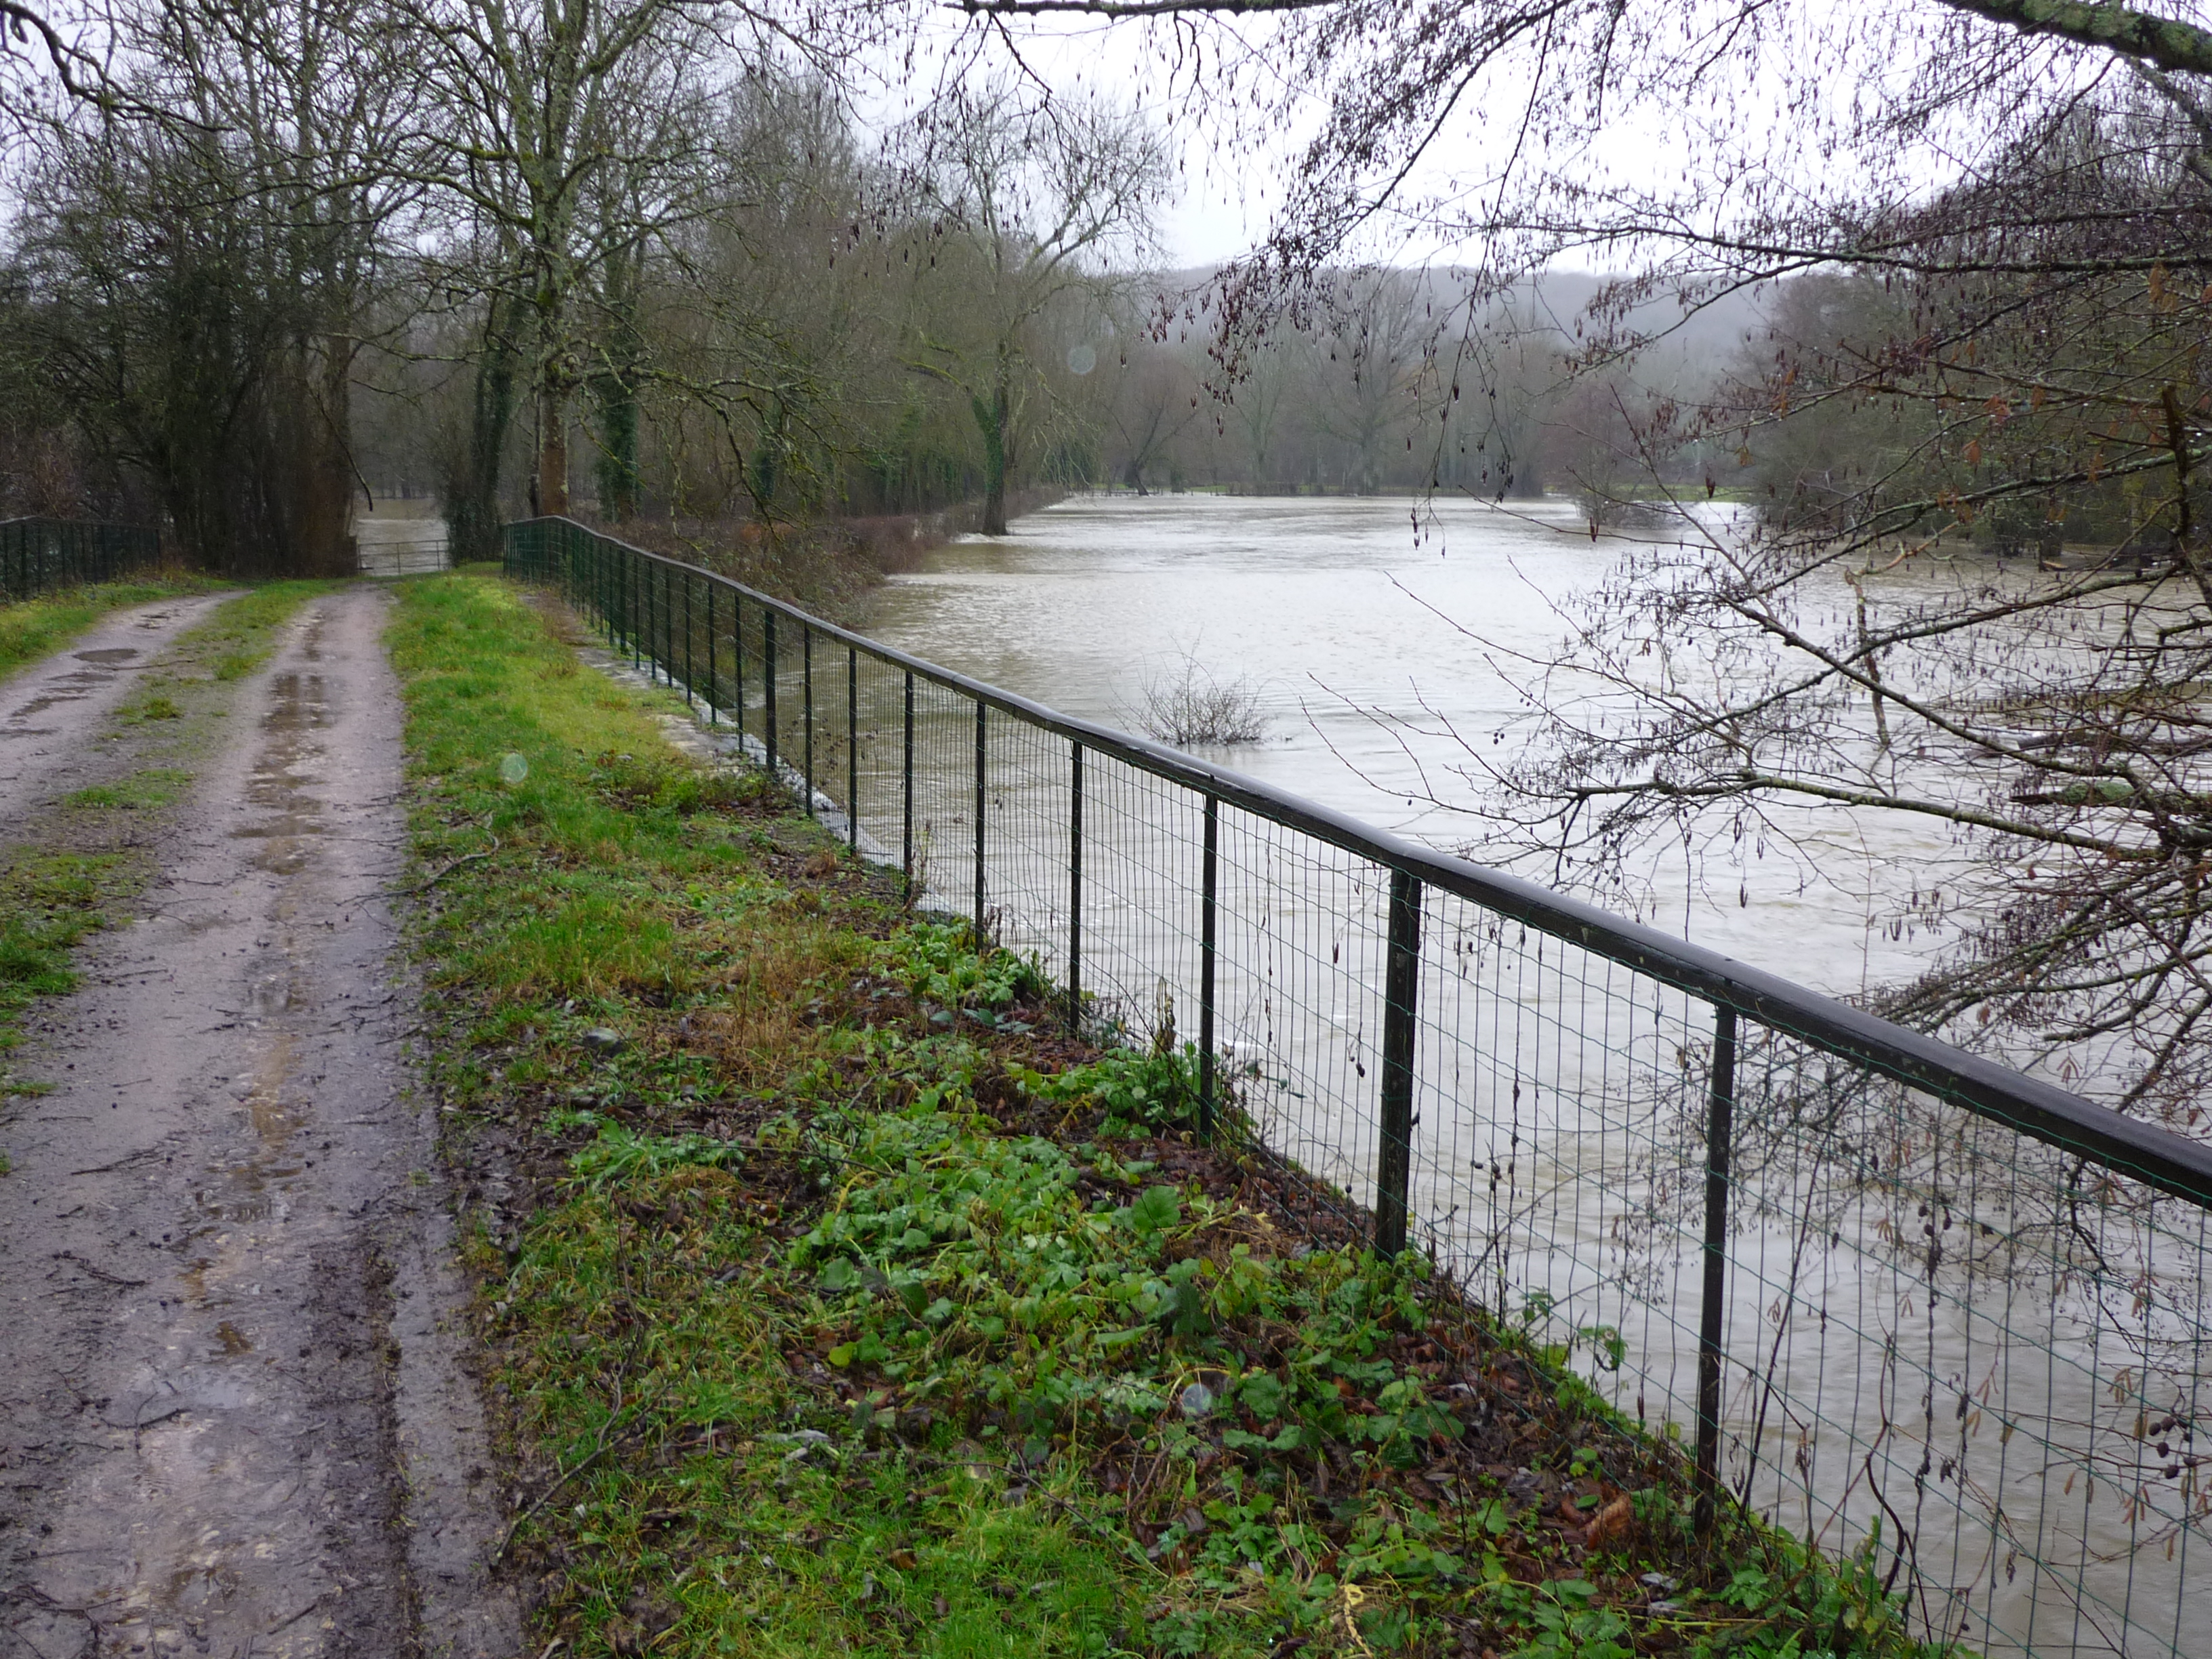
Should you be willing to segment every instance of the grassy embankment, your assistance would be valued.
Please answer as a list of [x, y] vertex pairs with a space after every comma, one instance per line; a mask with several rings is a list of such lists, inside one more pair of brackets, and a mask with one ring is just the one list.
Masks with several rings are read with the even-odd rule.
[[[122, 914], [155, 870], [157, 817], [186, 791], [232, 703], [234, 684], [265, 660], [283, 625], [326, 583], [287, 582], [264, 586], [229, 599], [184, 634], [143, 674], [118, 714], [112, 738], [129, 744], [132, 769], [109, 782], [82, 789], [12, 825], [0, 848], [0, 1061], [20, 1041], [19, 1021], [34, 1000], [74, 988], [71, 953], [83, 938]], [[16, 665], [61, 647], [106, 610], [182, 592], [175, 584], [100, 587], [0, 610], [0, 665]], [[0, 1097], [36, 1090], [0, 1064]]]
[[1908, 1650], [1863, 1565], [1837, 1576], [1748, 1526], [1708, 1550], [1686, 1535], [1680, 1455], [1618, 1420], [1526, 1332], [1502, 1332], [1426, 1281], [1419, 1260], [1379, 1261], [1328, 1224], [1303, 1228], [1318, 1190], [1267, 1160], [1192, 1144], [1182, 1059], [1087, 1048], [1060, 1031], [1030, 969], [896, 906], [892, 892], [752, 779], [705, 775], [663, 744], [647, 705], [587, 669], [496, 579], [465, 575], [406, 585], [391, 641], [408, 690], [411, 803], [425, 888], [413, 927], [439, 1021], [430, 1060], [480, 1273], [482, 1334], [518, 1480], [507, 1562], [538, 1598], [532, 1652], [711, 1655], [1529, 1654], [1553, 1659]]

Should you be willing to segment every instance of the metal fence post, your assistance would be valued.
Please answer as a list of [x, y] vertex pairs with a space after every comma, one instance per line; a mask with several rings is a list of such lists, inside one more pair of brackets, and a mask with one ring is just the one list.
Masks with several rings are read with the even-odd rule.
[[911, 669], [904, 674], [904, 702], [902, 762], [902, 862], [906, 898], [912, 900], [915, 883], [915, 681]]
[[744, 734], [745, 710], [745, 655], [743, 627], [743, 601], [740, 594], [732, 592], [733, 691], [735, 699], [734, 720], [741, 740]]
[[1698, 1371], [1698, 1418], [1693, 1479], [1693, 1524], [1698, 1534], [1709, 1534], [1716, 1521], [1727, 1265], [1727, 1227], [1737, 1036], [1737, 1011], [1724, 1003], [1716, 1005], [1706, 1139], [1706, 1184], [1704, 1239], [1704, 1267]]
[[815, 815], [814, 686], [812, 674], [811, 647], [812, 637], [811, 627], [802, 627], [803, 699], [803, 766], [805, 789], [805, 810], [810, 817]]
[[848, 645], [848, 792], [846, 805], [849, 848], [857, 852], [860, 817], [858, 747], [859, 695], [858, 690], [857, 648]]
[[1083, 888], [1083, 745], [1079, 742], [1071, 742], [1071, 778], [1069, 869], [1069, 927], [1066, 975], [1067, 1022], [1071, 1030], [1079, 1030], [1081, 1007], [1081, 932]]
[[1421, 884], [1407, 872], [1393, 869], [1390, 882], [1381, 1086], [1381, 1130], [1376, 1167], [1376, 1250], [1393, 1256], [1407, 1249], [1411, 1156], [1413, 1074], [1418, 1016]]
[[776, 614], [773, 610], [763, 610], [764, 738], [766, 765], [771, 781], [776, 781], [779, 775], [777, 680]]
[[975, 765], [974, 787], [975, 830], [974, 843], [974, 934], [979, 950], [984, 939], [986, 901], [986, 817], [987, 768], [986, 705], [978, 699], [975, 705], [974, 732]]
[[684, 686], [688, 707], [694, 703], [694, 624], [692, 599], [694, 580], [691, 573], [686, 571], [684, 575], [685, 638], [684, 642]]
[[707, 708], [710, 726], [717, 723], [719, 695], [717, 611], [716, 586], [710, 578], [707, 592], [708, 670]]
[[1200, 968], [1199, 1047], [1199, 1133], [1201, 1139], [1212, 1138], [1216, 1121], [1215, 1037], [1216, 963], [1217, 953], [1218, 799], [1211, 794], [1205, 797], [1201, 880]]

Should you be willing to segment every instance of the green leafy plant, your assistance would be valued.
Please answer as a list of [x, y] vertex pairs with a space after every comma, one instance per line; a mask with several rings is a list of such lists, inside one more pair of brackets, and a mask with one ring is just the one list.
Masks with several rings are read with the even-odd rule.
[[1049, 1076], [1030, 1071], [1016, 1072], [1016, 1080], [1026, 1093], [1058, 1103], [1094, 1102], [1107, 1113], [1107, 1134], [1162, 1131], [1183, 1127], [1196, 1121], [1200, 1097], [1198, 1051], [1194, 1044], [1177, 1051], [1164, 1053], [1122, 1048], [1109, 1049], [1095, 1060]]
[[996, 1012], [1023, 1000], [1042, 1000], [1051, 988], [1034, 962], [988, 944], [979, 949], [972, 929], [967, 924], [924, 921], [908, 926], [877, 948], [872, 965], [918, 1002], [935, 1005], [942, 1010], [977, 1009]]
[[1525, 1593], [1521, 1603], [1533, 1628], [1530, 1638], [1519, 1650], [1516, 1659], [1635, 1659], [1632, 1626], [1614, 1608], [1596, 1604], [1597, 1588], [1585, 1580], [1561, 1579], [1549, 1582], [1531, 1593]]
[[1164, 1185], [1156, 1185], [1147, 1188], [1137, 1200], [1117, 1213], [1140, 1237], [1152, 1238], [1176, 1226], [1181, 1221], [1182, 1212], [1176, 1188]]

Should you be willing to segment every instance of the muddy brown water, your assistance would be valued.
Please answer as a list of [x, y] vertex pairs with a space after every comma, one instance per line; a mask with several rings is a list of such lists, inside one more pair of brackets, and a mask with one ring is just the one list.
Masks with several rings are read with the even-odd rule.
[[[242, 684], [194, 793], [171, 817], [137, 919], [88, 943], [82, 990], [40, 1010], [14, 1068], [54, 1088], [0, 1105], [0, 1138], [15, 1165], [0, 1193], [0, 1652], [43, 1656], [508, 1655], [520, 1644], [515, 1607], [482, 1569], [506, 1522], [473, 1382], [430, 1116], [409, 1066], [412, 993], [398, 969], [391, 894], [404, 869], [399, 691], [379, 640], [389, 600], [363, 586], [312, 602], [262, 672]], [[33, 834], [57, 795], [130, 769], [131, 741], [110, 720], [131, 674], [207, 605], [197, 600], [131, 613], [0, 690], [0, 842]]]

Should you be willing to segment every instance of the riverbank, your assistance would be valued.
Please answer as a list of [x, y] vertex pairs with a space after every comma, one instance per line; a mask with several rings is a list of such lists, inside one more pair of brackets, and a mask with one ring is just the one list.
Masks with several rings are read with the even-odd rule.
[[536, 1599], [535, 1649], [599, 1653], [1431, 1654], [1893, 1653], [1907, 1647], [1866, 1571], [1835, 1574], [1753, 1527], [1694, 1540], [1680, 1452], [1617, 1419], [1547, 1351], [1482, 1317], [1410, 1257], [1382, 1261], [1363, 1249], [1340, 1198], [1256, 1152], [1194, 1144], [1182, 1057], [1091, 1048], [1059, 1025], [1050, 990], [1019, 962], [901, 908], [895, 884], [854, 860], [758, 778], [707, 772], [667, 744], [658, 705], [592, 672], [510, 587], [469, 575], [404, 585], [391, 641], [408, 702], [418, 957], [429, 989], [428, 1066], [479, 1285], [478, 1329], [510, 1455], [514, 1518], [504, 1558]]
[[[852, 623], [870, 593], [888, 577], [915, 570], [928, 552], [980, 530], [981, 504], [968, 501], [920, 514], [835, 518], [811, 523], [765, 524], [752, 519], [635, 519], [617, 525], [586, 520], [599, 532], [658, 554], [699, 566], [836, 622]], [[1064, 489], [1027, 489], [1011, 492], [1007, 510], [1012, 518], [1036, 512], [1066, 498]]]

